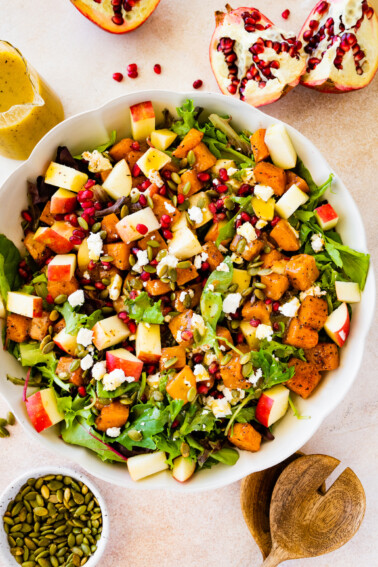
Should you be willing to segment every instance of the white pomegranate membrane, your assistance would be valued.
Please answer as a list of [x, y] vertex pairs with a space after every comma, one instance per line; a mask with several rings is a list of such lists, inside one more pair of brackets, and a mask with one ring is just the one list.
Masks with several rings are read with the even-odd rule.
[[377, 69], [378, 63], [378, 24], [373, 8], [369, 6], [366, 0], [331, 0], [330, 2], [322, 1], [317, 4], [307, 20], [301, 31], [300, 36], [306, 56], [306, 72], [300, 80], [304, 85], [331, 92], [339, 92], [357, 89], [366, 86], [372, 79]]
[[85, 16], [103, 29], [112, 33], [119, 34], [126, 33], [141, 25], [151, 14], [158, 4], [160, 0], [71, 0], [72, 4]]
[[214, 34], [211, 47], [211, 59], [213, 70], [222, 92], [239, 98], [255, 106], [259, 106], [273, 102], [285, 94], [299, 82], [300, 75], [304, 72], [304, 63], [301, 51], [302, 43], [298, 41], [294, 34], [284, 32], [275, 26], [256, 9], [239, 8], [219, 17], [219, 23]]

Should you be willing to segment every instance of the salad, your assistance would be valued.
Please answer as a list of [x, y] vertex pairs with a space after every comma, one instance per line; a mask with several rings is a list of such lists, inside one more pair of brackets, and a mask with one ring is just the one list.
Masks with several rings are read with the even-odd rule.
[[188, 100], [177, 110], [178, 118], [165, 111], [163, 122], [157, 125], [152, 103], [148, 101], [130, 107], [131, 137], [116, 141], [116, 131], [107, 143], [73, 156], [67, 147], [59, 147], [54, 160], [35, 182], [28, 182], [28, 209], [22, 212], [23, 254], [4, 235], [0, 235], [0, 288], [5, 325], [4, 346], [27, 370], [26, 378], [7, 376], [13, 383], [23, 385], [23, 397], [30, 420], [38, 433], [58, 423], [63, 442], [88, 448], [106, 463], [125, 463], [134, 481], [169, 468], [177, 481], [187, 481], [196, 471], [221, 463], [233, 466], [239, 458], [239, 450], [258, 452], [262, 443], [274, 441], [274, 425], [290, 408], [300, 418], [295, 406], [295, 394], [307, 399], [315, 391], [326, 372], [339, 366], [339, 350], [348, 338], [351, 315], [350, 303], [359, 302], [369, 267], [369, 256], [344, 245], [337, 231], [338, 214], [323, 194], [332, 186], [332, 175], [318, 187], [296, 152], [286, 129], [281, 123], [251, 132], [234, 130], [230, 117], [211, 114], [201, 121], [202, 110]]

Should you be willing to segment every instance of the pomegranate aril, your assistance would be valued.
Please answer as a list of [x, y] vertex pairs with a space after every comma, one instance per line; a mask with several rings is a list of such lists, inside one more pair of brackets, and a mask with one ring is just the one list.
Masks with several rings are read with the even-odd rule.
[[365, 53], [361, 50], [357, 52], [354, 56], [355, 61], [359, 61], [363, 59], [365, 57]]
[[107, 289], [106, 288], [106, 286], [101, 282], [97, 282], [93, 285], [95, 285], [96, 289], [101, 290]]
[[142, 206], [146, 206], [147, 202], [147, 200], [145, 196], [144, 195], [140, 195], [139, 197], [139, 201], [138, 201]]
[[118, 82], [121, 82], [123, 79], [123, 74], [119, 72], [117, 72], [113, 74], [113, 79]]
[[127, 71], [129, 72], [133, 72], [138, 70], [137, 64], [133, 63], [134, 64], [129, 64], [127, 67]]
[[159, 64], [155, 64], [153, 69], [155, 73], [160, 75], [161, 73], [161, 65]]
[[202, 182], [207, 182], [209, 181], [211, 177], [209, 173], [203, 172], [201, 172], [197, 174], [197, 176], [198, 180]]
[[366, 16], [369, 20], [373, 17], [374, 13], [374, 10], [371, 6], [366, 12]]
[[183, 194], [179, 194], [178, 196], [177, 194], [177, 201], [179, 205], [183, 204], [185, 200], [185, 196]]
[[137, 325], [133, 321], [129, 321], [127, 324], [127, 325], [129, 329], [132, 334], [136, 334], [135, 333], [137, 329]]
[[131, 148], [136, 151], [139, 151], [140, 149], [140, 145], [138, 141], [134, 141], [131, 145]]
[[193, 82], [193, 87], [194, 89], [198, 89], [202, 87], [203, 83], [203, 81], [199, 79]]
[[141, 274], [141, 280], [145, 282], [149, 280], [150, 278], [150, 274], [147, 272], [143, 271]]
[[310, 29], [315, 30], [318, 28], [319, 24], [320, 23], [316, 20], [311, 20], [309, 23], [309, 25]]
[[290, 15], [290, 11], [291, 10], [287, 9], [283, 11], [281, 15], [282, 15], [282, 18], [286, 20], [287, 19], [288, 19]]
[[123, 24], [124, 22], [124, 18], [120, 15], [117, 14], [112, 17], [112, 21], [115, 25], [119, 25], [119, 26]]
[[193, 338], [193, 334], [192, 331], [187, 330], [183, 330], [181, 334], [181, 338], [185, 341], [189, 341]]
[[205, 271], [209, 269], [210, 267], [209, 263], [206, 261], [204, 262], [203, 262], [201, 266], [201, 270]]
[[136, 225], [136, 231], [143, 235], [147, 234], [148, 230], [148, 227], [145, 225], [140, 223]]
[[199, 385], [197, 389], [197, 392], [200, 394], [207, 394], [208, 390], [209, 392], [209, 387], [208, 387], [205, 385]]
[[220, 168], [219, 173], [219, 177], [221, 180], [221, 181], [225, 182], [229, 180], [229, 177], [226, 169], [224, 168]]
[[132, 169], [132, 175], [133, 177], [137, 177], [141, 174], [141, 170], [137, 163], [135, 163]]
[[277, 312], [279, 310], [280, 304], [278, 301], [274, 301], [272, 307], [274, 312]]
[[124, 311], [122, 311], [118, 313], [118, 318], [119, 318], [124, 322], [128, 322], [130, 320], [129, 315]]
[[72, 235], [69, 239], [72, 244], [75, 245], [80, 245], [82, 243], [82, 239], [78, 237], [73, 236]]
[[25, 211], [22, 211], [21, 215], [24, 220], [30, 223], [31, 221], [32, 223], [32, 217], [30, 213], [29, 212], [24, 210]]
[[271, 226], [275, 226], [280, 220], [280, 217], [279, 216], [275, 216], [271, 222], [271, 224], [270, 222]]
[[136, 71], [128, 71], [128, 77], [134, 79], [138, 77], [138, 72]]
[[261, 323], [262, 322], [258, 319], [251, 319], [250, 321], [250, 325], [253, 327], [258, 327]]
[[270, 67], [274, 69], [279, 69], [280, 67], [280, 63], [277, 61], [275, 60], [270, 63]]
[[169, 240], [172, 239], [173, 235], [171, 231], [167, 229], [164, 229], [163, 231], [163, 235], [165, 239]]
[[328, 2], [324, 1], [318, 6], [316, 11], [320, 14], [323, 14], [328, 8]]
[[167, 190], [165, 186], [164, 186], [159, 189], [159, 193], [161, 196], [165, 196], [167, 192]]
[[92, 191], [89, 189], [85, 189], [87, 190], [82, 191], [82, 196], [81, 194], [82, 200], [87, 200], [92, 199], [94, 195]]
[[163, 214], [160, 220], [162, 225], [168, 226], [170, 225], [172, 220], [170, 216], [166, 214]]
[[227, 89], [230, 93], [231, 94], [235, 94], [237, 90], [237, 86], [233, 84], [230, 84], [227, 88]]
[[228, 189], [227, 185], [222, 184], [215, 186], [215, 189], [218, 193], [223, 194], [221, 193], [225, 193], [229, 190]]
[[143, 191], [147, 190], [148, 188], [149, 186], [150, 188], [151, 182], [148, 180], [143, 181], [140, 185], [140, 190]]

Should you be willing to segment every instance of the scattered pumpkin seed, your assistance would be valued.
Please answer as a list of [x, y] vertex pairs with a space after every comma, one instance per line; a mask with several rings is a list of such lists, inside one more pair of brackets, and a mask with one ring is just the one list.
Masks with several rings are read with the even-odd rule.
[[177, 268], [182, 269], [190, 268], [191, 264], [191, 262], [187, 260], [188, 261], [184, 261], [178, 262], [177, 267]]
[[105, 255], [101, 257], [101, 261], [110, 263], [114, 261], [114, 257], [113, 257], [109, 255]]
[[0, 418], [0, 427], [4, 427], [8, 425], [8, 421], [6, 419], [2, 418]]
[[96, 222], [98, 223], [93, 224], [91, 228], [91, 232], [94, 233], [96, 233], [101, 230], [101, 222]]
[[123, 205], [121, 209], [121, 214], [120, 212], [121, 219], [128, 215], [129, 213], [129, 209], [127, 205]]
[[243, 237], [238, 243], [236, 249], [237, 254], [241, 254], [240, 255], [244, 252], [246, 245], [246, 241]]
[[160, 246], [159, 242], [155, 240], [149, 240], [147, 243], [147, 245], [153, 248], [159, 248]]
[[187, 158], [182, 158], [180, 161], [180, 166], [182, 167], [186, 167], [188, 163], [188, 162]]
[[51, 353], [55, 346], [55, 343], [52, 341], [46, 344], [42, 350], [43, 354], [46, 354]]
[[172, 357], [164, 363], [164, 368], [168, 369], [175, 365], [178, 361], [178, 357]]
[[261, 289], [255, 289], [254, 292], [255, 295], [258, 299], [263, 300], [265, 299], [265, 295]]
[[177, 185], [171, 180], [167, 180], [166, 182], [168, 186], [171, 190], [176, 191], [177, 189]]
[[54, 303], [59, 305], [65, 303], [66, 300], [67, 302], [67, 295], [63, 294], [60, 294], [55, 298]]
[[238, 286], [239, 287], [237, 283], [232, 283], [234, 284], [230, 284], [229, 288], [228, 286], [228, 290], [230, 293], [234, 293], [238, 290]]
[[245, 353], [240, 359], [240, 364], [242, 365], [246, 364], [250, 361], [250, 357], [251, 357], [250, 353]]
[[88, 230], [88, 224], [86, 220], [82, 217], [78, 217], [77, 221], [81, 228], [85, 230]]
[[196, 397], [197, 393], [197, 391], [195, 387], [191, 387], [188, 392], [187, 397], [188, 402], [193, 402]]
[[193, 150], [190, 150], [187, 155], [188, 164], [191, 166], [193, 166], [196, 160], [196, 157]]
[[150, 208], [154, 208], [154, 203], [151, 197], [152, 196], [147, 195], [146, 197], [147, 203]]
[[49, 316], [49, 319], [52, 321], [56, 321], [59, 317], [59, 312], [57, 310], [53, 310], [53, 312], [52, 310]]
[[2, 438], [9, 437], [10, 435], [9, 431], [4, 427], [2, 426], [0, 426], [0, 437]]
[[132, 440], [137, 442], [142, 440], [143, 436], [141, 432], [136, 430], [129, 430], [127, 433], [128, 437]]
[[243, 377], [248, 377], [251, 373], [253, 370], [253, 366], [251, 362], [248, 362], [242, 366], [242, 373]]
[[261, 289], [265, 289], [266, 287], [266, 285], [260, 282], [255, 282], [254, 285], [256, 288]]
[[227, 365], [230, 361], [232, 357], [232, 354], [230, 353], [226, 353], [228, 354], [224, 355], [220, 361], [220, 365], [223, 366]]
[[43, 351], [43, 349], [47, 343], [51, 342], [51, 335], [46, 335], [42, 341], [41, 340], [40, 346], [40, 350]]
[[242, 297], [246, 297], [250, 295], [251, 294], [253, 289], [252, 287], [249, 287], [247, 288], [241, 292]]
[[184, 458], [189, 457], [190, 453], [190, 447], [187, 443], [183, 442], [180, 447], [180, 450], [181, 454]]
[[190, 192], [191, 187], [191, 183], [189, 182], [190, 181], [186, 182], [184, 186], [182, 188], [182, 192], [185, 196], [186, 195]]
[[102, 240], [105, 240], [106, 239], [108, 235], [106, 230], [101, 230], [99, 233], [100, 236]]
[[179, 185], [181, 182], [181, 177], [176, 172], [172, 172], [171, 176], [171, 180], [173, 181], [175, 185]]

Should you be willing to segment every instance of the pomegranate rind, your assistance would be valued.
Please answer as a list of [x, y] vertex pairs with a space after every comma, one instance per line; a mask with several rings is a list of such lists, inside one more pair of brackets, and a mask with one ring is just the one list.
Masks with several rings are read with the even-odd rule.
[[152, 14], [160, 2], [160, 0], [140, 0], [140, 4], [135, 6], [131, 11], [127, 13], [123, 12], [124, 19], [124, 23], [120, 25], [114, 24], [112, 20], [113, 13], [111, 6], [111, 0], [104, 0], [100, 5], [92, 0], [70, 0], [73, 5], [88, 19], [102, 29], [110, 33], [119, 35], [131, 32], [142, 25]]
[[[278, 100], [298, 84], [301, 76], [305, 71], [305, 56], [300, 52], [298, 59], [290, 57], [287, 52], [277, 53], [269, 47], [265, 47], [265, 55], [267, 60], [277, 60], [280, 65], [279, 71], [275, 69], [271, 72], [277, 79], [266, 80], [266, 86], [262, 89], [258, 87], [256, 82], [251, 80], [247, 81], [242, 97], [239, 90], [240, 82], [235, 93], [230, 93], [228, 89], [230, 85], [229, 71], [223, 52], [217, 50], [221, 38], [225, 37], [234, 40], [236, 46], [235, 51], [238, 56], [238, 72], [237, 77], [242, 80], [249, 68], [253, 64], [252, 57], [249, 47], [253, 45], [259, 37], [269, 39], [273, 37], [280, 42], [284, 41], [280, 34], [287, 38], [294, 38], [295, 34], [280, 29], [270, 20], [255, 8], [241, 7], [226, 13], [216, 11], [216, 27], [211, 39], [209, 53], [211, 66], [218, 85], [222, 93], [235, 98], [240, 98], [251, 105], [257, 107], [269, 104]], [[259, 30], [255, 32], [248, 32], [244, 29], [243, 12], [259, 12], [260, 19], [257, 23], [268, 26], [268, 30]], [[281, 72], [285, 68], [285, 75]]]
[[[339, 94], [356, 90], [366, 87], [373, 79], [378, 69], [378, 19], [375, 11], [369, 20], [365, 15], [358, 30], [351, 29], [353, 26], [346, 26], [345, 30], [340, 32], [340, 37], [346, 33], [353, 33], [357, 39], [357, 43], [366, 56], [362, 61], [363, 75], [357, 75], [352, 49], [345, 53], [342, 59], [343, 69], [338, 69], [332, 64], [337, 55], [336, 50], [340, 45], [340, 41], [335, 42], [331, 48], [326, 51], [326, 58], [312, 70], [308, 70], [307, 66], [310, 59], [317, 56], [316, 52], [309, 54], [305, 53], [306, 61], [306, 71], [301, 78], [301, 84], [306, 87], [314, 89], [321, 92]], [[303, 44], [302, 49], [306, 48], [307, 42], [304, 38], [304, 33], [310, 29], [309, 25], [312, 20], [316, 20], [320, 22], [316, 32], [332, 15], [328, 9], [321, 16], [317, 10], [322, 3], [321, 0], [316, 5], [308, 17], [299, 34], [299, 39]], [[331, 10], [347, 8], [351, 0], [327, 0]], [[372, 6], [368, 3], [368, 7], [372, 10]], [[359, 13], [362, 15], [362, 8]]]

